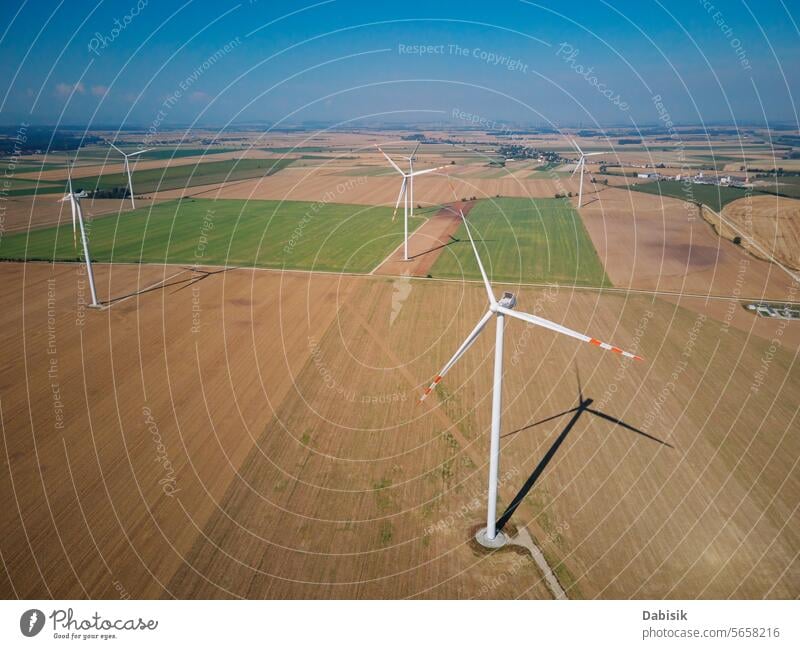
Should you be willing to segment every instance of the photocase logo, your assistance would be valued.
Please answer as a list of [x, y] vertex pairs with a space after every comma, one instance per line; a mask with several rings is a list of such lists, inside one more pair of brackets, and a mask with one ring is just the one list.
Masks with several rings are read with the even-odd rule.
[[24, 612], [20, 619], [20, 629], [23, 635], [27, 637], [32, 637], [37, 635], [43, 628], [45, 621], [45, 617], [43, 612], [37, 609], [31, 609]]
[[393, 325], [400, 312], [405, 301], [409, 295], [412, 289], [411, 282], [407, 275], [393, 281], [392, 306], [392, 310], [390, 316], [390, 326]]

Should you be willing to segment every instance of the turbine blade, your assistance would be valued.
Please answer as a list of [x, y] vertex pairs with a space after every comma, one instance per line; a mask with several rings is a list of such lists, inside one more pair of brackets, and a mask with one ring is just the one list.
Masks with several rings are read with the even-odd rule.
[[71, 201], [70, 202], [72, 214], [73, 238], [73, 248], [77, 250], [77, 234], [76, 211], [76, 202], [73, 194], [70, 194]]
[[490, 304], [496, 304], [495, 298], [492, 292], [491, 286], [480, 258], [467, 221], [463, 213], [463, 210], [459, 209], [461, 217], [466, 229], [479, 267], [489, 299]]
[[424, 392], [419, 401], [423, 401], [431, 392], [446, 374], [472, 345], [485, 327], [489, 320], [493, 315], [492, 311], [487, 311], [472, 331], [467, 337], [452, 357], [442, 369], [428, 388]]
[[416, 176], [429, 173], [443, 169], [447, 168], [448, 165], [443, 165], [445, 166], [440, 166], [435, 168], [427, 169], [419, 171], [416, 171], [409, 174], [411, 176]]
[[551, 330], [594, 345], [621, 355], [638, 360], [642, 360], [641, 357], [630, 352], [625, 351], [619, 348], [568, 328], [553, 322], [528, 313], [520, 312], [498, 306], [497, 308], [498, 312]]
[[584, 157], [599, 155], [602, 155], [607, 153], [611, 153], [608, 151], [598, 151], [600, 152], [594, 152], [582, 154], [584, 155]]
[[72, 214], [73, 236], [73, 247], [77, 249], [76, 230], [76, 212], [75, 199], [71, 177], [71, 165], [68, 165], [67, 169], [68, 173], [68, 194], [61, 200], [64, 201], [69, 199]]
[[394, 221], [401, 200], [406, 190], [406, 183], [407, 179], [405, 175], [401, 184], [400, 192], [397, 199], [392, 218], [392, 221]]
[[113, 148], [120, 153], [124, 155], [124, 152], [112, 142], [107, 140], [106, 140], [109, 145]]
[[70, 189], [69, 193], [62, 198], [59, 202], [64, 202], [69, 200], [71, 209], [72, 222], [73, 232], [73, 244], [75, 248], [77, 247], [76, 240], [76, 210], [74, 193], [73, 193], [71, 185], [71, 177], [69, 185]]
[[141, 150], [131, 153], [127, 154], [127, 158], [128, 157], [136, 156], [141, 154], [153, 150], [151, 149], [143, 149], [145, 150]]
[[406, 175], [392, 159], [377, 145], [376, 146], [376, 147], [384, 156], [396, 170], [404, 176]]
[[573, 146], [580, 154], [582, 156], [584, 155], [583, 151], [574, 139], [570, 138], [570, 140]]
[[409, 159], [411, 161], [413, 161], [417, 152], [418, 148], [419, 149], [421, 142], [418, 142], [411, 155]]
[[575, 177], [574, 176], [578, 171], [580, 169], [583, 162], [583, 158], [582, 156], [580, 160], [573, 171], [571, 175], [571, 177]]

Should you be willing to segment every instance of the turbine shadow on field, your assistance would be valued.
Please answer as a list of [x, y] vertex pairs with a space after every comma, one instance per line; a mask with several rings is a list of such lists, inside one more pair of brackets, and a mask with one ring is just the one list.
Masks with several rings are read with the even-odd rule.
[[[450, 237], [450, 241], [440, 244], [429, 249], [418, 253], [414, 255], [409, 256], [409, 260], [413, 260], [444, 248], [463, 243], [469, 244], [469, 242], [457, 238], [452, 235], [447, 235]], [[476, 239], [476, 242], [484, 243], [497, 241], [493, 239]]]
[[416, 254], [409, 257], [410, 260], [413, 260], [423, 256], [439, 250], [449, 246], [455, 243], [459, 243], [461, 240], [456, 238], [452, 235], [448, 235], [450, 240], [446, 243], [442, 243], [429, 249]]
[[175, 293], [191, 286], [211, 276], [227, 272], [232, 269], [227, 267], [214, 271], [209, 271], [196, 268], [190, 269], [197, 275], [184, 281], [184, 285], [174, 290], [173, 293]]
[[120, 296], [107, 300], [103, 305], [110, 306], [116, 303], [130, 298], [165, 289], [175, 286], [180, 287], [171, 292], [174, 293], [188, 287], [212, 275], [227, 272], [231, 268], [225, 268], [214, 271], [209, 271], [192, 268], [186, 268], [183, 270], [194, 272], [193, 276], [181, 279], [175, 279], [171, 281], [166, 281]]
[[578, 376], [578, 391], [579, 401], [576, 407], [538, 421], [506, 434], [502, 437], [510, 436], [572, 413], [572, 416], [564, 428], [545, 454], [504, 512], [497, 521], [497, 529], [501, 530], [513, 515], [517, 508], [533, 487], [584, 412], [597, 416], [616, 425], [626, 429], [668, 448], [674, 448], [671, 444], [630, 425], [619, 419], [591, 407], [593, 399], [583, 397], [579, 373]]
[[585, 201], [581, 207], [585, 207], [593, 203], [601, 200], [599, 194], [608, 188], [604, 186], [595, 190], [593, 197], [589, 200]]

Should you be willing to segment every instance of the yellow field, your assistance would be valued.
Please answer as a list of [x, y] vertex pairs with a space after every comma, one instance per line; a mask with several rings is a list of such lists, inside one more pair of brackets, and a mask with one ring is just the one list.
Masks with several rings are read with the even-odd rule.
[[[116, 597], [119, 585], [132, 597], [550, 597], [530, 559], [515, 552], [480, 553], [468, 539], [483, 519], [493, 336], [485, 335], [441, 385], [442, 392], [419, 407], [414, 400], [486, 306], [480, 285], [370, 277], [359, 278], [237, 270], [201, 277], [174, 267], [97, 267], [101, 296], [119, 298], [166, 278], [166, 284], [76, 321], [77, 265], [3, 265], [3, 301], [9, 305], [24, 288], [25, 305], [3, 311], [2, 346], [11, 369], [3, 374], [2, 420], [8, 461], [0, 471], [0, 480], [13, 505], [2, 510], [3, 593], [27, 597]], [[765, 373], [761, 367], [769, 342], [650, 296], [521, 289], [520, 306], [642, 353], [646, 361], [629, 366], [600, 350], [514, 323], [508, 327], [500, 501], [507, 504], [567, 426], [569, 413], [532, 426], [577, 405], [577, 372], [594, 408], [668, 445], [589, 413], [582, 414], [509, 524], [532, 533], [570, 597], [797, 597], [800, 572], [797, 555], [800, 440], [793, 434], [799, 388], [793, 350], [776, 348]], [[48, 336], [48, 288], [55, 296], [54, 344]], [[410, 282], [400, 303], [397, 282]]]
[[[774, 196], [754, 196], [740, 199], [729, 204], [723, 209], [723, 216], [734, 224], [739, 231], [715, 221], [722, 236], [731, 240], [741, 232], [752, 238], [776, 260], [792, 269], [800, 269], [800, 200]], [[742, 246], [759, 258], [764, 258], [764, 254], [752, 246], [747, 238], [743, 237]]]

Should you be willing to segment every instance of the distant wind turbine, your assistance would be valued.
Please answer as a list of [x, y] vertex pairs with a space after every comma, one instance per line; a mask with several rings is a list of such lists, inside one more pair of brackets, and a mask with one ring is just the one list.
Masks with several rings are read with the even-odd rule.
[[413, 198], [413, 177], [437, 171], [446, 167], [444, 166], [418, 171], [413, 171], [413, 164], [415, 156], [420, 144], [418, 143], [410, 157], [403, 157], [408, 161], [409, 167], [409, 171], [405, 172], [377, 145], [378, 150], [383, 154], [395, 170], [403, 176], [400, 191], [396, 203], [393, 215], [393, 221], [399, 206], [401, 199], [404, 199], [404, 260], [408, 261], [408, 222], [409, 216], [413, 217], [413, 211], [414, 207]]
[[582, 199], [583, 179], [585, 168], [585, 157], [600, 155], [607, 153], [607, 151], [584, 153], [575, 140], [570, 140], [579, 154], [580, 154], [580, 158], [571, 176], [573, 176], [580, 171], [579, 197], [578, 204], [579, 209], [582, 205]]
[[73, 231], [73, 245], [77, 248], [76, 235], [76, 224], [79, 226], [81, 239], [92, 301], [90, 306], [97, 308], [101, 306], [97, 299], [96, 289], [88, 240], [85, 227], [80, 200], [88, 196], [84, 190], [76, 193], [73, 188], [71, 177], [71, 166], [68, 169], [68, 193], [58, 202], [64, 202], [69, 201], [71, 207]]
[[128, 185], [132, 209], [135, 209], [134, 192], [132, 182], [132, 178], [129, 161], [129, 157], [137, 156], [151, 150], [152, 149], [146, 149], [127, 154], [111, 142], [107, 140], [109, 145], [123, 156], [124, 160], [124, 169], [127, 175], [128, 181]]

